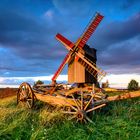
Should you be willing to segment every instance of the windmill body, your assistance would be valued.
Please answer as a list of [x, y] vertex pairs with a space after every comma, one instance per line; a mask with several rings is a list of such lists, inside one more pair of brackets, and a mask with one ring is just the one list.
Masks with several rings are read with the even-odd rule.
[[[97, 81], [97, 76], [95, 77], [89, 72], [88, 72], [84, 66], [79, 63], [76, 59], [76, 57], [75, 57], [69, 62], [68, 63], [68, 83], [95, 83], [96, 85]], [[83, 50], [84, 56], [94, 63], [96, 65], [97, 58], [96, 57], [96, 49], [92, 48], [91, 48], [87, 45], [86, 44], [83, 48]]]

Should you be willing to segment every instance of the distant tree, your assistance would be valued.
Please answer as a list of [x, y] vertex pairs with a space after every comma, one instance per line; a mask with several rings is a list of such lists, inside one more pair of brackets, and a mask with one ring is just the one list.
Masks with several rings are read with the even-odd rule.
[[40, 80], [39, 80], [35, 82], [34, 85], [34, 86], [40, 84], [44, 84], [44, 82]]
[[138, 90], [139, 88], [139, 84], [136, 80], [132, 79], [129, 83], [128, 86], [128, 90]]
[[36, 84], [44, 84], [44, 82], [40, 80], [36, 81]]

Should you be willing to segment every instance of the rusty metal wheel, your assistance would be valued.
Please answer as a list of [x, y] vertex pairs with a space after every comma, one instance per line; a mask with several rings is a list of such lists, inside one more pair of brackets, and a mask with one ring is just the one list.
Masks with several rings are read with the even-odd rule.
[[85, 123], [88, 122], [92, 123], [94, 122], [90, 119], [89, 114], [90, 113], [91, 113], [96, 109], [100, 108], [101, 107], [106, 105], [104, 104], [98, 106], [94, 106], [94, 94], [90, 93], [92, 94], [85, 94], [81, 91], [78, 98], [73, 95], [71, 95], [74, 103], [76, 104], [74, 105], [69, 104], [69, 105], [71, 108], [71, 110], [69, 111], [64, 111], [64, 113], [69, 114], [72, 116], [70, 119], [76, 119], [77, 121], [78, 122], [82, 122], [80, 123], [85, 122]]
[[30, 85], [30, 84], [24, 82], [24, 83], [21, 84], [18, 90], [17, 95], [17, 104], [21, 103], [20, 102], [24, 105], [29, 108], [32, 108], [34, 104], [34, 94]]

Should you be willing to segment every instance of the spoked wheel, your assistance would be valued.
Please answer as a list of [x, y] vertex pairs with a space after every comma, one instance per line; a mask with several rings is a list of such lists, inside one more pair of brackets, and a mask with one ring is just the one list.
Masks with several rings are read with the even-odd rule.
[[86, 122], [84, 123], [88, 122], [93, 123], [93, 121], [89, 118], [89, 114], [93, 112], [96, 109], [101, 107], [105, 105], [106, 104], [104, 104], [94, 107], [94, 94], [85, 94], [82, 92], [80, 92], [80, 94], [78, 98], [77, 98], [73, 95], [71, 95], [74, 103], [76, 104], [74, 105], [69, 104], [69, 105], [71, 108], [71, 110], [67, 111], [66, 111], [63, 113], [70, 114], [73, 116], [69, 119], [76, 119], [78, 123], [79, 122]]
[[18, 90], [17, 97], [17, 103], [18, 105], [21, 101], [26, 107], [31, 108], [32, 108], [34, 104], [34, 94], [31, 87], [28, 83], [22, 83], [19, 88]]

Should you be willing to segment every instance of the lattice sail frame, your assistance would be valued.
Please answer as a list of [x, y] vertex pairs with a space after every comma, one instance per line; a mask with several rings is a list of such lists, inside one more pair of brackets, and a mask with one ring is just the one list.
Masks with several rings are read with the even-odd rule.
[[99, 83], [106, 75], [106, 72], [101, 69], [102, 68], [97, 67], [97, 65], [90, 60], [81, 53], [79, 52], [74, 53], [76, 54], [76, 57], [77, 55], [80, 59], [77, 61], [82, 65], [83, 65], [88, 72], [96, 78], [96, 75]]

